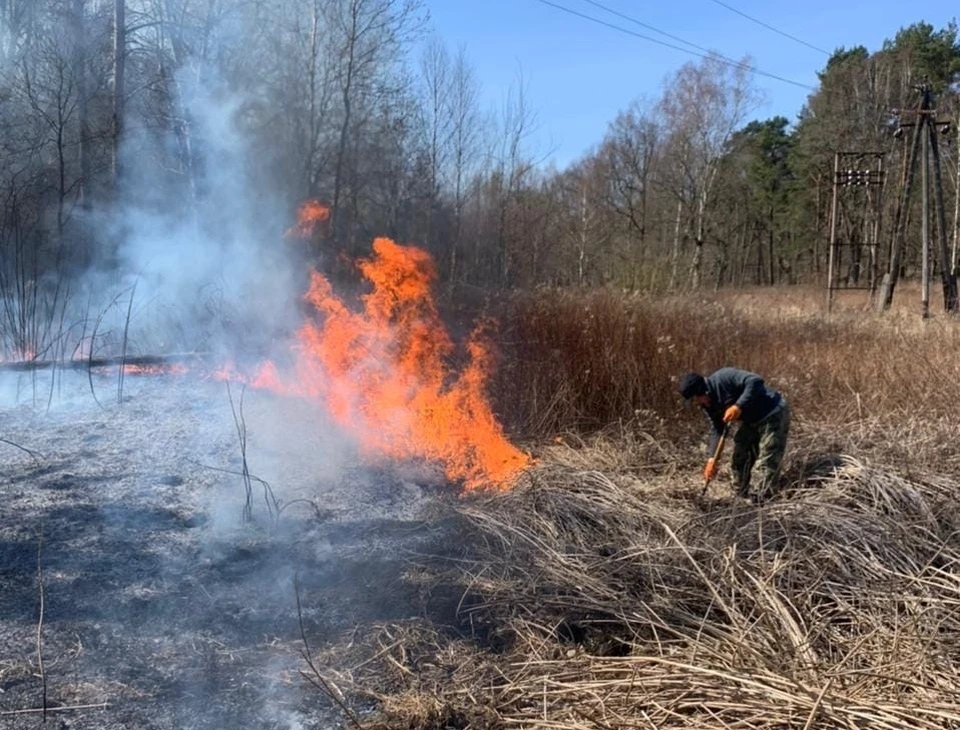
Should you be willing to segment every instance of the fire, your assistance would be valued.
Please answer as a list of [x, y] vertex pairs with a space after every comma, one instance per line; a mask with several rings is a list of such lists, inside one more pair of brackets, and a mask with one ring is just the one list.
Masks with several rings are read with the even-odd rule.
[[286, 231], [285, 235], [307, 239], [311, 238], [319, 225], [330, 220], [331, 208], [318, 200], [310, 199], [301, 204], [298, 210], [298, 224]]
[[467, 364], [457, 373], [449, 362], [456, 349], [440, 318], [430, 292], [436, 274], [431, 257], [419, 248], [401, 246], [384, 237], [373, 242], [373, 256], [358, 263], [359, 270], [373, 287], [362, 299], [362, 311], [352, 312], [334, 292], [327, 278], [313, 270], [306, 298], [318, 315], [299, 330], [296, 359], [291, 372], [281, 372], [272, 362], [265, 363], [248, 382], [283, 394], [319, 399], [341, 426], [357, 435], [362, 447], [369, 455], [383, 455], [394, 458], [422, 458], [441, 464], [448, 479], [462, 481], [466, 489], [483, 488], [508, 489], [531, 459], [508, 441], [484, 394], [494, 357], [479, 326], [466, 345]]

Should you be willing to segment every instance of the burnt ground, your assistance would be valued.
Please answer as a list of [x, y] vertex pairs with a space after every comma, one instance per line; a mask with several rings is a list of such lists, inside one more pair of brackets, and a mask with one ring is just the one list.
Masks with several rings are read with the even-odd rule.
[[[433, 473], [364, 468], [351, 445], [310, 404], [247, 390], [243, 407], [250, 472], [268, 481], [283, 509], [278, 520], [271, 520], [260, 484], [254, 484], [251, 522], [242, 519], [247, 496], [241, 476], [240, 442], [224, 384], [191, 376], [127, 376], [119, 403], [115, 373], [94, 377], [98, 406], [84, 374], [65, 374], [48, 409], [49, 375], [23, 375], [0, 382], [0, 437], [37, 452], [35, 457], [0, 442], [0, 728], [129, 728], [148, 729], [259, 728], [307, 729], [341, 725], [342, 717], [298, 673], [304, 667], [293, 577], [298, 576], [305, 632], [316, 650], [371, 622], [431, 614], [442, 621], [450, 607], [403, 581], [412, 555], [441, 549], [445, 521], [434, 519], [452, 495]], [[50, 712], [44, 725], [40, 714], [18, 712], [43, 707], [43, 692], [36, 652], [43, 585], [42, 657], [48, 707], [107, 703], [107, 707]]]

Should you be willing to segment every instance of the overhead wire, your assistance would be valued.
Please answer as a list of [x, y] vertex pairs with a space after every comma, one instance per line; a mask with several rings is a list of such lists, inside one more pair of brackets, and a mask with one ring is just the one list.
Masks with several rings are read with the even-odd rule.
[[588, 21], [634, 37], [691, 55], [706, 59], [714, 59], [729, 66], [740, 69], [744, 69], [756, 74], [811, 91], [816, 91], [817, 87], [774, 74], [747, 63], [735, 61], [715, 51], [711, 51], [630, 17], [593, 0], [584, 0], [592, 5], [624, 19], [696, 49], [685, 48], [632, 30], [616, 24], [560, 4], [551, 0], [534, 0], [534, 1]]
[[828, 56], [832, 56], [832, 53], [791, 34], [748, 14], [730, 5], [722, 0], [710, 0], [714, 3], [756, 24], [806, 47]]
[[670, 39], [689, 46], [707, 54], [715, 53], [712, 50], [693, 43], [682, 38], [639, 20], [607, 6], [596, 0], [581, 0], [591, 5], [610, 14], [618, 17], [638, 26], [645, 28]]

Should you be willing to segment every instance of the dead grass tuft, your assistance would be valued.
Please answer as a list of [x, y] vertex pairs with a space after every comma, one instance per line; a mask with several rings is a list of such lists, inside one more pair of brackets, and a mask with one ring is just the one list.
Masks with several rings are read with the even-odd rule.
[[[675, 476], [583, 469], [560, 458], [546, 461], [515, 491], [462, 505], [466, 541], [476, 549], [456, 571], [435, 572], [435, 581], [456, 580], [464, 592], [460, 619], [470, 635], [444, 633], [419, 623], [381, 628], [353, 670], [340, 675], [352, 688], [373, 687], [381, 711], [375, 727], [478, 727], [583, 728], [589, 727], [940, 728], [960, 724], [960, 546], [955, 539], [960, 523], [954, 504], [957, 482], [932, 475], [898, 476], [892, 471], [845, 455], [807, 466], [807, 476], [774, 502], [758, 508], [720, 495], [701, 503], [689, 495], [696, 482]], [[583, 447], [569, 450], [583, 459]]]

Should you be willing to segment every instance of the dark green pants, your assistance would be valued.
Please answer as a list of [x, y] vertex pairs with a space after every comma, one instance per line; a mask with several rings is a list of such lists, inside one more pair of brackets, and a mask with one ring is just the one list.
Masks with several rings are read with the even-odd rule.
[[785, 399], [782, 408], [761, 422], [751, 424], [742, 421], [735, 435], [732, 463], [739, 496], [747, 498], [751, 496], [751, 478], [755, 469], [758, 481], [755, 496], [758, 500], [766, 499], [773, 495], [779, 475], [786, 446], [790, 425], [790, 408]]

